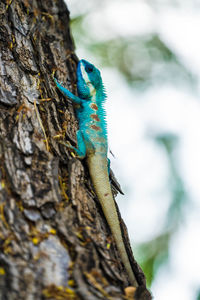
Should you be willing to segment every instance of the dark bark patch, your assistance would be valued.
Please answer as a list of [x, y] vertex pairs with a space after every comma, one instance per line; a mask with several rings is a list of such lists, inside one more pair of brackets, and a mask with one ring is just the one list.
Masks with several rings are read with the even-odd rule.
[[53, 203], [52, 203], [48, 202], [50, 203], [46, 203], [41, 207], [41, 211], [42, 215], [45, 219], [49, 219], [54, 216], [56, 212], [54, 207]]

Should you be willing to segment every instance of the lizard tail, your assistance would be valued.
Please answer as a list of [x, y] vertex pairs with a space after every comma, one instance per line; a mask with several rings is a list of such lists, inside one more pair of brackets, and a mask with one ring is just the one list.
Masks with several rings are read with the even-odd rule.
[[138, 286], [137, 282], [130, 263], [124, 244], [123, 240], [117, 212], [111, 189], [108, 175], [107, 164], [107, 159], [100, 154], [96, 154], [88, 157], [87, 160], [90, 174], [95, 191], [99, 200], [105, 217], [107, 221], [115, 240], [121, 259], [128, 274], [130, 282], [134, 286]]

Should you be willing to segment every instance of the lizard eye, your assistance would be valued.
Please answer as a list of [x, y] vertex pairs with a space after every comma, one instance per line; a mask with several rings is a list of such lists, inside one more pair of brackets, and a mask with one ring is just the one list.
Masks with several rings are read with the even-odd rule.
[[85, 69], [87, 73], [91, 73], [93, 70], [93, 66], [89, 66], [87, 65]]

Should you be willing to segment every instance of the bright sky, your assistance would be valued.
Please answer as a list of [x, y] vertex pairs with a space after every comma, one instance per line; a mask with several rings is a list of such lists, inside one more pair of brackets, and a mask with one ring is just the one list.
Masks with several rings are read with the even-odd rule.
[[[168, 163], [165, 152], [151, 139], [151, 135], [168, 132], [176, 135], [180, 138], [177, 156], [177, 164], [192, 204], [185, 213], [185, 220], [178, 233], [174, 236], [170, 249], [170, 257], [168, 266], [163, 266], [152, 286], [152, 292], [155, 300], [194, 300], [197, 290], [200, 286], [200, 264], [199, 260], [200, 246], [199, 236], [200, 220], [200, 190], [199, 186], [200, 170], [200, 135], [199, 131], [200, 125], [200, 101], [196, 95], [184, 87], [177, 87], [167, 84], [163, 87], [156, 86], [139, 95], [141, 100], [137, 101], [138, 94], [132, 90], [115, 70], [103, 69], [102, 74], [108, 94], [108, 101], [107, 105], [109, 138], [110, 146], [117, 159], [112, 159], [112, 166], [126, 193], [125, 197], [118, 197], [118, 202], [123, 217], [127, 225], [131, 239], [139, 243], [150, 239], [161, 232], [165, 214], [170, 203], [170, 194], [168, 190], [168, 178], [169, 174]], [[88, 16], [84, 25], [93, 30], [96, 38], [103, 40], [117, 34], [122, 36], [137, 35], [149, 32], [158, 32], [162, 38], [175, 52], [186, 66], [200, 78], [200, 41], [199, 37], [200, 19], [200, 6], [197, 1], [182, 1], [182, 7], [167, 5], [167, 1], [163, 1], [154, 11], [147, 1], [111, 0], [100, 2], [98, 12], [93, 11]], [[72, 16], [87, 10], [91, 3], [82, 8], [73, 0], [66, 0]], [[91, 57], [81, 45], [77, 45], [77, 53], [80, 57], [95, 63], [95, 57]]]

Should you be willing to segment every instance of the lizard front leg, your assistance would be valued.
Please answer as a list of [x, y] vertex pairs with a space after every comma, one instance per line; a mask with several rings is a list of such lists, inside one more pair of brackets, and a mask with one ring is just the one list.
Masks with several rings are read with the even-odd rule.
[[82, 134], [80, 130], [79, 129], [76, 133], [77, 139], [77, 146], [78, 148], [75, 147], [66, 143], [62, 142], [60, 143], [66, 146], [68, 148], [74, 150], [75, 154], [76, 152], [77, 157], [81, 159], [85, 158], [86, 154], [86, 147]]
[[55, 77], [54, 76], [54, 81], [56, 84], [56, 85], [61, 92], [71, 100], [75, 103], [77, 104], [81, 104], [82, 103], [82, 99], [78, 97], [73, 94], [68, 90], [65, 88], [59, 83]]

